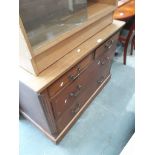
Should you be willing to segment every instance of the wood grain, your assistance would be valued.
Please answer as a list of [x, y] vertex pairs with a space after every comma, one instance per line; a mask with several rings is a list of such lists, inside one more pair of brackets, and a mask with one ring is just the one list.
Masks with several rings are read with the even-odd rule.
[[109, 80], [110, 80], [111, 76], [110, 74], [105, 80], [96, 90], [85, 103], [79, 111], [68, 124], [62, 131], [55, 140], [56, 143], [58, 144], [65, 135], [73, 125], [76, 121], [81, 115], [84, 111], [89, 105], [91, 102], [102, 89]]
[[114, 14], [114, 19], [123, 20], [125, 21], [126, 20], [134, 16], [135, 14], [135, 0], [130, 0], [130, 1], [121, 6], [117, 8]]
[[[107, 39], [122, 27], [123, 27], [125, 23], [121, 21], [116, 21], [116, 19], [113, 23], [98, 33], [82, 44], [71, 52], [66, 55], [61, 59], [44, 71], [38, 76], [36, 77], [27, 72], [21, 68], [19, 68], [19, 75], [20, 80], [36, 92], [40, 92], [44, 89], [50, 85], [66, 72], [72, 67], [76, 64], [92, 51], [94, 49], [104, 42]], [[80, 52], [77, 52], [78, 49], [80, 49]], [[97, 42], [98, 38], [100, 42]]]
[[[56, 143], [58, 143], [73, 125], [93, 99], [105, 85], [109, 80], [111, 76], [110, 72], [112, 60], [116, 47], [117, 38], [119, 34], [117, 28], [115, 31], [111, 32], [112, 34], [102, 42], [102, 38], [98, 38], [99, 37], [104, 36], [102, 33], [97, 35], [97, 38], [99, 39], [94, 38], [96, 42], [96, 48], [91, 48], [89, 52], [85, 53], [85, 57], [79, 64], [88, 66], [75, 80], [59, 92], [54, 97], [50, 98], [49, 92], [47, 88], [44, 88], [40, 93], [33, 90], [29, 87], [22, 83], [21, 84], [20, 106], [21, 110], [26, 117], [39, 128], [51, 139]], [[84, 46], [85, 52], [88, 48], [88, 44], [93, 42], [89, 42]], [[81, 53], [81, 49], [75, 52], [79, 54]], [[66, 97], [68, 102], [65, 103]], [[58, 114], [60, 111], [61, 115]], [[78, 65], [77, 63], [74, 65]], [[26, 99], [29, 98], [29, 100]]]
[[75, 79], [79, 77], [84, 70], [92, 63], [93, 59], [93, 55], [91, 54], [90, 54], [75, 66], [72, 68], [66, 73], [56, 81], [49, 87], [47, 88], [49, 96], [52, 97], [54, 96], [61, 91], [69, 84], [73, 82], [74, 82]]

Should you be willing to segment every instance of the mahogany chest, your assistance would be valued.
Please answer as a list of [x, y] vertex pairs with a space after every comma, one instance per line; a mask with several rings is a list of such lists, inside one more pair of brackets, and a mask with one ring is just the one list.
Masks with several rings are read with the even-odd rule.
[[115, 22], [85, 42], [75, 49], [70, 53], [64, 57], [60, 61], [56, 63], [47, 70], [44, 71], [39, 77], [35, 77], [31, 75], [24, 70], [20, 71], [20, 110], [23, 115], [27, 118], [49, 137], [52, 140], [56, 143], [58, 143], [77, 120], [84, 110], [91, 102], [98, 93], [99, 93], [109, 80], [111, 76], [110, 72], [112, 61], [115, 51], [120, 28], [125, 24], [121, 22], [115, 21]]

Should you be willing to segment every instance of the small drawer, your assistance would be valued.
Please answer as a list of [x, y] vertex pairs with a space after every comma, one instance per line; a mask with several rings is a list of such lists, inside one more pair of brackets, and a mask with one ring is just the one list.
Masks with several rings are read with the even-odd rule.
[[58, 92], [64, 88], [70, 83], [74, 81], [77, 77], [79, 77], [80, 74], [86, 69], [88, 65], [92, 63], [93, 59], [93, 55], [91, 54], [89, 55], [82, 60], [82, 61], [72, 68], [66, 73], [62, 76], [55, 82], [50, 86], [48, 88], [48, 92], [50, 97], [51, 97], [55, 96]]
[[111, 56], [111, 53], [114, 53], [116, 46], [119, 34], [120, 33], [117, 33], [114, 35], [109, 39], [101, 45], [96, 49], [94, 54], [95, 58], [96, 59], [107, 55]]
[[110, 73], [111, 66], [112, 64], [112, 60], [114, 56], [114, 53], [116, 49], [116, 46], [114, 46], [114, 47], [103, 53], [102, 56], [99, 57], [95, 59], [96, 65], [97, 63], [100, 67], [100, 71], [105, 75], [103, 76], [108, 76]]
[[109, 76], [112, 63], [112, 59], [110, 59], [109, 55], [108, 57], [104, 57], [99, 59], [99, 58], [95, 60], [96, 64], [98, 64], [100, 73], [103, 75], [101, 76], [105, 79], [108, 75]]

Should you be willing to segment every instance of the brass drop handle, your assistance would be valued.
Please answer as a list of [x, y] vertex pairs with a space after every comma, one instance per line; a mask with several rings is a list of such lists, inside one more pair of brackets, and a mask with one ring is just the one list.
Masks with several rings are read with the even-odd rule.
[[72, 114], [75, 115], [80, 109], [80, 104], [77, 104], [77, 106], [73, 111], [72, 109]]
[[109, 63], [110, 61], [110, 57], [106, 57], [106, 59]]
[[72, 97], [77, 97], [80, 93], [82, 86], [80, 85], [77, 86], [77, 91], [73, 92], [72, 91], [69, 95]]
[[99, 84], [103, 83], [104, 79], [103, 75], [99, 80], [97, 80], [98, 85]]
[[[104, 59], [101, 63], [101, 65], [106, 65], [104, 64], [106, 63]], [[110, 57], [106, 57], [106, 60], [109, 61], [110, 61]]]
[[75, 75], [69, 75], [69, 77], [68, 78], [73, 81], [74, 80], [80, 75], [80, 71], [81, 71], [80, 67], [78, 66], [77, 70], [77, 74]]
[[111, 48], [113, 44], [113, 40], [111, 39], [112, 40], [108, 40], [105, 45], [106, 48], [110, 49]]
[[105, 65], [105, 61], [103, 60], [101, 63], [101, 65]]

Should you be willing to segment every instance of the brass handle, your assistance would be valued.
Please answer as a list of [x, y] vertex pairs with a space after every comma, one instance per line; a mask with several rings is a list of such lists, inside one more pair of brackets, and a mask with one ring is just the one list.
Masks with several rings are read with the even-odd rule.
[[105, 65], [105, 61], [103, 61], [102, 60], [101, 65]]
[[[101, 65], [105, 65], [106, 63], [104, 59], [101, 63]], [[106, 57], [106, 60], [110, 62], [110, 57]]]
[[110, 62], [110, 57], [106, 57], [106, 60]]
[[69, 95], [72, 97], [77, 97], [80, 93], [82, 86], [80, 85], [77, 86], [77, 91], [75, 92], [71, 92]]
[[74, 80], [80, 75], [80, 71], [81, 71], [80, 67], [78, 66], [77, 70], [77, 74], [75, 75], [69, 75], [69, 77], [68, 78], [73, 81]]
[[80, 104], [77, 104], [77, 107], [73, 110], [71, 111], [74, 116], [80, 109]]
[[111, 39], [112, 40], [108, 40], [105, 45], [106, 48], [110, 49], [111, 48], [113, 44], [113, 40]]
[[99, 80], [97, 80], [98, 85], [99, 84], [103, 83], [104, 79], [103, 75]]

